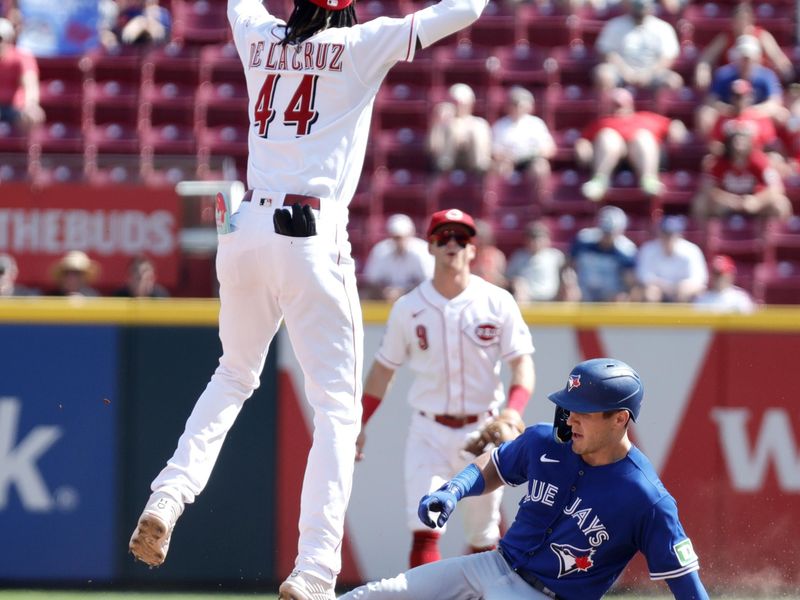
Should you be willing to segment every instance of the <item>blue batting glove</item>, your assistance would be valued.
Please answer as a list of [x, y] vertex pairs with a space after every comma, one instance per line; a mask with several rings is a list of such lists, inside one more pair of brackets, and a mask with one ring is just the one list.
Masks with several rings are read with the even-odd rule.
[[[459, 498], [452, 490], [448, 482], [434, 492], [423, 497], [420, 502], [418, 509], [418, 515], [423, 524], [431, 528], [439, 527], [443, 527], [454, 510]], [[428, 511], [440, 513], [436, 523], [431, 519]]]

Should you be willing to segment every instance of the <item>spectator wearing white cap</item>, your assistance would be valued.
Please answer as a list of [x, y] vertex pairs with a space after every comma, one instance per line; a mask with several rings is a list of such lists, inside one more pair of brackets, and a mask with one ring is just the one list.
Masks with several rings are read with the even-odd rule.
[[431, 128], [428, 135], [428, 149], [437, 170], [445, 172], [455, 170], [482, 173], [487, 171], [491, 165], [492, 151], [491, 127], [485, 119], [473, 114], [476, 97], [471, 87], [463, 83], [455, 83], [448, 90], [449, 99], [434, 106]]
[[707, 287], [708, 279], [706, 262], [701, 248], [683, 237], [685, 229], [685, 217], [678, 215], [668, 215], [661, 219], [659, 226], [659, 233], [657, 237], [644, 243], [638, 251], [636, 272], [638, 281], [642, 290], [643, 300], [649, 302], [690, 302]]
[[600, 90], [609, 90], [615, 87], [629, 85], [641, 88], [655, 88], [666, 87], [672, 89], [679, 89], [683, 83], [682, 77], [670, 68], [678, 57], [680, 49], [677, 35], [673, 25], [653, 15], [655, 0], [626, 0], [625, 5], [629, 13], [611, 19], [605, 24], [596, 42], [595, 48], [602, 57], [602, 62], [595, 68], [595, 82]]
[[411, 218], [403, 214], [394, 214], [387, 219], [386, 226], [387, 238], [377, 243], [368, 255], [362, 276], [362, 292], [365, 297], [392, 302], [433, 275], [433, 258], [429, 252], [427, 242], [415, 236], [416, 230]]
[[719, 116], [733, 114], [733, 83], [740, 79], [748, 81], [751, 85], [753, 97], [753, 104], [751, 109], [766, 117], [778, 122], [785, 117], [786, 110], [783, 106], [783, 90], [778, 77], [773, 70], [761, 64], [762, 51], [760, 42], [754, 36], [746, 34], [738, 37], [733, 50], [734, 61], [720, 67], [714, 73], [712, 84], [704, 104], [697, 111], [697, 128], [702, 135], [707, 136]]
[[720, 65], [735, 60], [734, 47], [739, 36], [747, 34], [753, 37], [759, 42], [762, 52], [762, 63], [776, 70], [785, 82], [791, 81], [794, 77], [794, 68], [791, 61], [782, 50], [775, 38], [769, 31], [755, 23], [755, 17], [753, 8], [750, 2], [741, 2], [734, 8], [731, 17], [729, 30], [719, 32], [703, 49], [696, 63], [694, 78], [696, 89], [705, 90], [709, 88], [714, 68]]
[[635, 286], [636, 245], [624, 235], [627, 224], [627, 217], [623, 210], [614, 206], [605, 206], [598, 211], [596, 227], [581, 229], [576, 236], [570, 251], [572, 266], [576, 274], [582, 302], [614, 302], [628, 300]]
[[544, 121], [534, 114], [535, 100], [531, 92], [520, 86], [512, 86], [507, 94], [506, 113], [492, 125], [493, 163], [494, 170], [507, 177], [516, 172], [526, 174], [540, 187], [549, 180], [551, 171], [549, 162], [555, 154], [556, 146], [551, 134]]
[[39, 74], [36, 59], [31, 53], [16, 46], [14, 25], [8, 19], [0, 18], [0, 121], [28, 130], [35, 125], [44, 121], [45, 115], [40, 105]]

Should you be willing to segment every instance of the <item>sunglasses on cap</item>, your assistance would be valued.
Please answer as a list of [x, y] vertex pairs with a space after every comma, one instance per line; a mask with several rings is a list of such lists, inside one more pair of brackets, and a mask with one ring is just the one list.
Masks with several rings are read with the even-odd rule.
[[455, 240], [458, 245], [463, 248], [469, 244], [472, 238], [469, 234], [461, 230], [447, 229], [440, 229], [431, 236], [431, 239], [437, 246], [442, 247], [446, 245], [451, 239]]

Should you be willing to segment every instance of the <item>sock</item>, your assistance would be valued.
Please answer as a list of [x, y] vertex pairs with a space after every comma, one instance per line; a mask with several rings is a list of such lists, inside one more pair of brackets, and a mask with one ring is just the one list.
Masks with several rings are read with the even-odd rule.
[[413, 531], [413, 538], [412, 547], [409, 560], [410, 568], [437, 561], [441, 559], [441, 557], [438, 546], [438, 540], [441, 534], [431, 531]]

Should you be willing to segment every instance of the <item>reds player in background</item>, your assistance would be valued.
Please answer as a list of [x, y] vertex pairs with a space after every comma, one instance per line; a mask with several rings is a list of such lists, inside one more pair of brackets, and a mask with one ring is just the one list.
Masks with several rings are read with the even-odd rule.
[[325, 600], [334, 598], [334, 587], [340, 568], [344, 517], [351, 493], [356, 439], [360, 429], [363, 328], [353, 260], [346, 230], [350, 202], [362, 170], [374, 98], [385, 75], [397, 61], [411, 61], [417, 48], [424, 48], [477, 20], [488, 0], [445, 0], [402, 18], [380, 18], [358, 26], [352, 0], [295, 0], [294, 10], [286, 23], [271, 15], [259, 0], [228, 0], [228, 16], [248, 87], [249, 151], [247, 174], [249, 190], [236, 214], [229, 215], [229, 203], [219, 198], [217, 272], [220, 284], [219, 332], [223, 350], [219, 365], [191, 413], [174, 455], [151, 485], [152, 493], [132, 535], [130, 548], [136, 558], [156, 567], [164, 561], [173, 527], [184, 509], [205, 488], [223, 443], [242, 406], [256, 388], [270, 342], [284, 319], [291, 343], [304, 372], [306, 396], [314, 411], [314, 434], [302, 488], [296, 568], [279, 588], [283, 600]]
[[[417, 518], [418, 499], [423, 494], [433, 491], [467, 465], [470, 459], [483, 451], [483, 443], [471, 454], [463, 451], [470, 438], [481, 438], [481, 429], [500, 419], [512, 423], [507, 432], [517, 436], [524, 428], [521, 416], [534, 387], [533, 347], [529, 330], [511, 294], [469, 272], [476, 250], [473, 240], [477, 229], [471, 216], [457, 209], [435, 212], [428, 228], [429, 251], [434, 257], [434, 275], [393, 304], [382, 343], [364, 386], [362, 428], [357, 445], [357, 461], [361, 458], [365, 440], [364, 426], [384, 396], [396, 370], [407, 361], [415, 375], [408, 399], [413, 411], [405, 454], [405, 482], [408, 524], [414, 536], [409, 561], [411, 567], [441, 559], [437, 543], [441, 533], [424, 527]], [[464, 507], [464, 522], [467, 539], [474, 553], [494, 548], [500, 536], [500, 505], [503, 490], [499, 487], [494, 493], [470, 500]], [[500, 374], [500, 360], [508, 362], [512, 374], [507, 406], [498, 414], [499, 407], [505, 399]]]
[[709, 600], [699, 576], [699, 560], [680, 522], [675, 501], [662, 484], [647, 457], [631, 443], [627, 432], [630, 421], [638, 418], [644, 393], [640, 377], [629, 365], [609, 357], [584, 361], [572, 369], [563, 389], [548, 396], [556, 406], [554, 425], [543, 423], [529, 428], [520, 436], [481, 456], [434, 492], [421, 498], [417, 515], [429, 528], [443, 527], [461, 498], [489, 493], [503, 485], [527, 485], [527, 493], [520, 502], [516, 518], [496, 550], [438, 561], [361, 587], [343, 596], [343, 600], [379, 599], [440, 600], [507, 600], [530, 599], [593, 600], [603, 597], [638, 550], [645, 555], [652, 580], [665, 580], [677, 600]]

